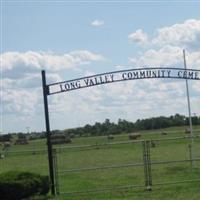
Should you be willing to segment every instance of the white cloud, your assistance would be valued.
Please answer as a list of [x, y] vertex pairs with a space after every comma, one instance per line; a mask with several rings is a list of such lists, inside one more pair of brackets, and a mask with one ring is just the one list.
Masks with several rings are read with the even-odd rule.
[[[175, 82], [151, 79], [151, 80], [130, 81], [89, 88], [82, 90], [70, 92], [70, 94], [50, 96], [49, 100], [51, 119], [55, 119], [56, 125], [52, 124], [52, 128], [67, 128], [64, 120], [59, 121], [60, 115], [69, 122], [70, 126], [88, 123], [92, 123], [107, 118], [119, 117], [131, 120], [157, 115], [164, 115], [173, 114], [177, 112], [183, 113], [187, 113], [187, 103], [185, 93], [185, 82]], [[45, 69], [49, 70], [48, 77], [49, 82], [56, 82], [61, 81], [62, 70], [71, 69], [97, 61], [103, 61], [105, 58], [101, 55], [84, 50], [82, 51], [75, 51], [60, 55], [52, 52], [36, 52], [30, 51], [22, 53], [18, 52], [9, 52], [2, 54], [3, 72], [2, 89], [3, 87], [3, 112], [19, 118], [25, 117], [31, 115], [32, 119], [37, 118], [43, 114], [43, 106], [40, 69]], [[198, 34], [197, 28], [193, 28], [191, 34], [194, 33], [189, 40], [180, 40], [181, 31], [177, 31], [178, 36], [174, 38], [170, 36], [168, 41], [166, 38], [167, 31], [171, 32], [180, 29], [193, 23], [189, 20], [181, 24], [168, 27], [168, 29], [161, 28], [157, 37], [151, 42], [152, 48], [138, 56], [130, 58], [130, 62], [134, 67], [153, 66], [166, 66], [183, 67], [183, 63], [182, 46], [187, 45], [194, 49], [186, 50], [186, 55], [188, 68], [196, 68], [200, 69], [200, 52], [195, 50], [192, 45]], [[199, 113], [199, 97], [194, 96], [194, 92], [199, 92], [200, 85], [198, 81], [190, 82], [191, 94], [191, 101], [192, 109]], [[140, 29], [128, 37], [131, 41], [142, 44], [146, 44], [150, 42], [147, 35]], [[96, 74], [89, 69], [79, 72], [85, 75], [91, 75]], [[124, 66], [116, 66], [117, 69], [124, 69]], [[162, 44], [163, 45], [159, 50], [158, 46]]]
[[91, 22], [91, 26], [98, 27], [103, 26], [104, 25], [104, 21], [103, 20], [99, 20], [97, 19]]
[[50, 52], [40, 52], [28, 51], [23, 53], [17, 52], [8, 52], [1, 54], [2, 73], [2, 77], [0, 85], [2, 92], [2, 106], [1, 108], [4, 115], [17, 116], [18, 120], [26, 118], [27, 116], [36, 117], [36, 111], [40, 116], [44, 109], [41, 107], [43, 100], [42, 101], [41, 77], [41, 69], [48, 69], [48, 81], [49, 83], [62, 81], [61, 74], [62, 76], [62, 70], [67, 69], [80, 67], [81, 65], [85, 65], [95, 61], [103, 61], [104, 57], [100, 54], [96, 54], [86, 50], [82, 50], [80, 51], [73, 51], [66, 54], [61, 55]]
[[139, 29], [129, 35], [128, 38], [131, 42], [142, 44], [147, 44], [148, 42], [148, 37], [146, 33], [144, 33], [142, 29]]
[[[142, 100], [147, 102], [146, 98], [150, 99], [154, 99], [158, 105], [168, 105], [172, 111], [177, 109], [177, 113], [179, 108], [185, 108], [186, 104], [185, 82], [178, 82], [175, 80], [152, 80], [153, 85], [150, 83], [140, 88], [146, 93]], [[171, 46], [167, 45], [162, 48], [157, 50], [153, 49], [147, 50], [143, 55], [136, 57], [130, 58], [130, 62], [136, 67], [177, 67], [184, 68], [183, 55], [181, 47]], [[200, 69], [200, 52], [196, 51], [197, 52], [191, 51], [186, 51], [187, 68]], [[189, 81], [191, 97], [194, 100], [190, 103], [193, 105], [193, 109], [200, 110], [194, 102], [198, 101], [198, 96], [196, 96], [196, 93], [199, 92], [200, 85], [200, 81]], [[148, 91], [154, 91], [152, 90], [158, 91], [153, 93], [153, 96], [149, 96]], [[181, 98], [183, 98], [183, 102], [181, 104]], [[170, 107], [170, 104], [173, 104], [173, 107]], [[163, 97], [162, 101], [158, 100]], [[135, 92], [137, 97], [137, 91], [135, 91]], [[172, 100], [170, 99], [174, 99], [174, 103]]]
[[12, 114], [17, 116], [31, 115], [33, 115], [36, 109], [36, 106], [38, 103], [42, 98], [40, 94], [40, 90], [36, 89], [29, 90], [19, 89], [19, 88], [16, 90], [12, 88], [12, 89], [3, 90], [2, 93], [3, 112], [5, 114]]
[[93, 53], [89, 51], [85, 50], [82, 50], [78, 51], [74, 51], [61, 55], [56, 54], [54, 53], [44, 52], [40, 52], [28, 51], [23, 53], [17, 52], [9, 52], [3, 53], [1, 56], [2, 70], [4, 72], [3, 77], [12, 78], [20, 78], [27, 74], [28, 73], [34, 73], [39, 71], [42, 69], [46, 69], [53, 72], [57, 72], [64, 69], [74, 68], [82, 65], [86, 65], [91, 63], [93, 61], [103, 61], [104, 59], [103, 55]]
[[[37, 74], [27, 74], [24, 78], [18, 79], [3, 78], [0, 84], [0, 85], [4, 90], [9, 89], [24, 89], [41, 87], [41, 74], [39, 73]], [[53, 73], [55, 74], [49, 73], [48, 76], [48, 82], [50, 83], [54, 82], [58, 82], [62, 81], [62, 80], [59, 74]]]
[[174, 65], [182, 62], [183, 64], [182, 57], [182, 49], [178, 47], [168, 46], [164, 46], [164, 47], [158, 50], [152, 49], [147, 50], [143, 55], [137, 58], [138, 57], [129, 58], [129, 61], [133, 64], [137, 66], [143, 67], [144, 66], [150, 66], [152, 67], [157, 66], [161, 66]]
[[176, 46], [187, 49], [194, 50], [200, 49], [200, 20], [196, 19], [189, 19], [181, 23], [177, 23], [170, 26], [163, 27], [156, 30], [157, 34], [154, 38], [150, 39], [148, 35], [141, 29], [139, 29], [129, 35], [128, 37], [130, 41], [144, 45], [147, 44], [155, 45], [160, 46], [168, 45], [172, 46]]
[[125, 66], [120, 65], [116, 65], [115, 68], [117, 70], [124, 70], [125, 68]]
[[200, 48], [200, 20], [194, 19], [189, 19], [182, 23], [178, 23], [171, 26], [161, 28], [157, 30], [158, 34], [158, 36], [151, 41], [155, 44], [164, 45], [170, 45], [179, 46], [187, 48], [198, 49]]
[[[192, 87], [194, 90], [195, 91], [199, 93], [200, 93], [200, 81], [197, 82], [196, 80], [194, 83], [193, 81]], [[200, 96], [200, 95], [199, 94], [199, 96]]]
[[[175, 46], [171, 46], [167, 45], [162, 48], [157, 50], [153, 49], [150, 49], [145, 52], [144, 53], [144, 54], [138, 57], [135, 57], [129, 58], [130, 64], [131, 62], [134, 66], [135, 67], [142, 67], [146, 66], [155, 67], [161, 66], [180, 67], [184, 67], [183, 62], [183, 55], [182, 48]], [[200, 69], [200, 52], [190, 52], [186, 51], [186, 55], [187, 67], [188, 68]]]

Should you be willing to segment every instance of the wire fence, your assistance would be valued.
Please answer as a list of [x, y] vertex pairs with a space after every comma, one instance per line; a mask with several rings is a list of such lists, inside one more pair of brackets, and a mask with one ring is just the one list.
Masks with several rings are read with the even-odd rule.
[[0, 157], [1, 155], [0, 164], [0, 173], [7, 171], [11, 171], [15, 170], [20, 171], [26, 171], [39, 173], [44, 175], [48, 175], [48, 156], [45, 144], [45, 141], [42, 145], [39, 143], [32, 145], [12, 145], [6, 149], [0, 149]]
[[[117, 142], [112, 142], [81, 145], [74, 145], [66, 146], [55, 145], [53, 153], [54, 159], [56, 187], [57, 194], [70, 195], [75, 195], [85, 193], [105, 192], [113, 190], [139, 188], [143, 188], [150, 190], [157, 186], [186, 183], [187, 184], [194, 182], [200, 182], [200, 136], [193, 137], [195, 142], [193, 147], [191, 141], [192, 137], [170, 137], [164, 136], [164, 138], [144, 140], [133, 140]], [[4, 158], [0, 159], [0, 172], [11, 170], [23, 170], [44, 174], [48, 174], [48, 158], [45, 140], [42, 145], [26, 150], [24, 146], [20, 149], [11, 149], [5, 152]], [[193, 148], [193, 156], [191, 149]]]
[[[158, 186], [170, 184], [176, 184], [200, 181], [200, 150], [199, 146], [200, 142], [200, 137], [196, 135], [195, 139], [194, 154], [193, 158], [191, 154], [191, 137], [182, 137], [148, 140], [131, 141], [111, 143], [96, 145], [83, 145], [57, 148], [55, 151], [57, 162], [56, 176], [58, 185], [57, 186], [57, 193], [61, 194], [72, 195], [83, 193], [96, 192], [100, 192], [118, 189], [137, 188], [145, 188], [150, 191], [154, 186]], [[191, 163], [195, 162], [194, 167]]]

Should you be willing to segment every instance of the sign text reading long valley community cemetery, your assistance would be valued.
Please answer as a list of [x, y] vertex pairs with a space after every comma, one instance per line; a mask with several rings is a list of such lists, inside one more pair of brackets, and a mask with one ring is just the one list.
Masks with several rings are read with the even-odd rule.
[[179, 68], [145, 68], [141, 69], [138, 69], [124, 70], [95, 75], [71, 80], [50, 84], [48, 85], [49, 89], [49, 95], [57, 93], [64, 92], [93, 86], [110, 83], [123, 81], [130, 80], [142, 79], [157, 78], [172, 78], [183, 79], [200, 80], [200, 70], [187, 69], [187, 70]]

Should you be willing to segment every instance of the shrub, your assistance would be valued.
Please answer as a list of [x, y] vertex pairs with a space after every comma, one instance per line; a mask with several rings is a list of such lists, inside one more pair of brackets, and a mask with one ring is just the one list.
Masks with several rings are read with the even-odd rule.
[[0, 174], [0, 199], [5, 200], [19, 200], [30, 197], [36, 195], [44, 195], [48, 193], [49, 189], [49, 181], [48, 176], [42, 176], [38, 174], [27, 172], [9, 171], [4, 173]]

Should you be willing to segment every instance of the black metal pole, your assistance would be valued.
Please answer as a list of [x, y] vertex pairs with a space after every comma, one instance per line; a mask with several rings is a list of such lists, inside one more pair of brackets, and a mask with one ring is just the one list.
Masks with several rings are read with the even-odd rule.
[[50, 128], [49, 117], [48, 104], [48, 100], [47, 96], [49, 92], [46, 83], [46, 79], [45, 72], [46, 71], [42, 70], [42, 78], [43, 90], [44, 106], [45, 116], [46, 130], [46, 134], [48, 150], [48, 154], [49, 168], [49, 172], [51, 184], [51, 191], [52, 195], [55, 195], [55, 187], [54, 174], [53, 157], [52, 150], [52, 146], [50, 138]]

